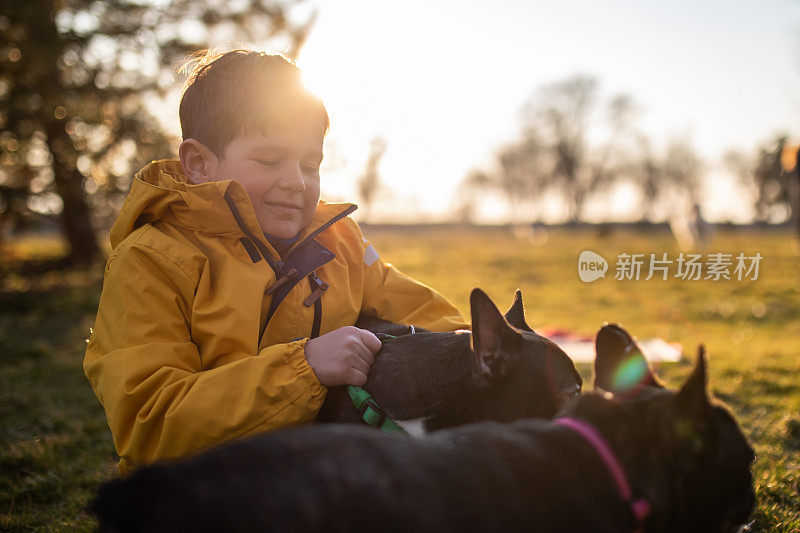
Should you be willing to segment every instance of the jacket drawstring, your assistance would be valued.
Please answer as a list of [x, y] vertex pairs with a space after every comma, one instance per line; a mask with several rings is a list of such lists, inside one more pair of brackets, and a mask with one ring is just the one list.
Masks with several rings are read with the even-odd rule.
[[298, 272], [295, 268], [291, 268], [288, 272], [279, 278], [274, 282], [266, 288], [265, 293], [271, 295], [281, 286], [288, 281], [296, 276], [297, 276]]

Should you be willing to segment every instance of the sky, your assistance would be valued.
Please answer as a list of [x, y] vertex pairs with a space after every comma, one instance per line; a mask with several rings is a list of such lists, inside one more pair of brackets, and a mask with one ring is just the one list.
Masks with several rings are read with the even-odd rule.
[[[356, 179], [363, 170], [372, 137], [383, 136], [389, 145], [380, 167], [384, 188], [372, 219], [441, 220], [450, 215], [458, 185], [471, 168], [487, 168], [498, 148], [519, 134], [519, 109], [537, 87], [580, 73], [598, 78], [602, 95], [631, 94], [641, 110], [639, 125], [660, 146], [672, 138], [689, 138], [709, 164], [702, 205], [708, 219], [744, 221], [751, 215], [746, 190], [731, 186], [720, 159], [730, 148], [751, 151], [781, 131], [800, 138], [800, 1], [794, 0], [665, 0], [657, 2], [565, 0], [560, 2], [497, 0], [491, 3], [465, 0], [409, 0], [393, 3], [361, 0], [318, 0], [318, 18], [298, 61], [308, 85], [324, 99], [332, 121], [326, 148], [328, 161], [323, 168], [323, 195], [330, 198], [356, 200]], [[614, 197], [595, 205], [589, 218], [604, 218], [611, 210], [623, 219], [628, 197], [622, 189]], [[507, 210], [488, 196], [480, 207], [484, 221], [501, 221]], [[563, 214], [556, 204], [544, 217], [556, 221]]]

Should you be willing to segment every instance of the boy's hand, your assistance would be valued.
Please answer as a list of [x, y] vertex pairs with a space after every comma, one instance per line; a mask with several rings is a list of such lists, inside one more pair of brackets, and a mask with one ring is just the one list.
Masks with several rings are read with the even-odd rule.
[[366, 383], [369, 370], [374, 361], [374, 356], [381, 348], [381, 341], [371, 332], [351, 326], [345, 326], [313, 339], [308, 340], [305, 347], [305, 355], [307, 360], [320, 382], [327, 387], [341, 385], [356, 385], [361, 386]]

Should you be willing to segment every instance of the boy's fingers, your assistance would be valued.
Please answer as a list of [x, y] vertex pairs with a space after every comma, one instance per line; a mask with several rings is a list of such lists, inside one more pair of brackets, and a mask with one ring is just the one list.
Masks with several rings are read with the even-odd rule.
[[[352, 358], [351, 363], [351, 367], [365, 374], [368, 374], [371, 364], [372, 363], [365, 359], [365, 355], [360, 353], [353, 357]], [[369, 350], [364, 349], [365, 353]], [[371, 357], [371, 354], [368, 355]]]
[[382, 345], [381, 341], [371, 332], [367, 330], [361, 330], [361, 337], [362, 341], [367, 348], [374, 354], [375, 354], [381, 349]]
[[365, 385], [367, 381], [367, 377], [366, 373], [360, 371], [360, 370], [353, 368], [352, 373], [349, 380], [348, 379], [348, 384], [352, 385], [361, 386]]
[[362, 342], [357, 348], [356, 352], [359, 357], [370, 366], [374, 363], [374, 356], [371, 350], [365, 345]]

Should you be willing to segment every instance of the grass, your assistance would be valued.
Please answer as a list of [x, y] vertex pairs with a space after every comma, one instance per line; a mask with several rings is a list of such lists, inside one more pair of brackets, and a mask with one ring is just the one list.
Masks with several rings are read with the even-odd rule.
[[[689, 372], [697, 343], [705, 343], [710, 356], [711, 391], [732, 409], [758, 454], [754, 469], [758, 503], [753, 530], [777, 532], [800, 531], [800, 288], [800, 262], [796, 241], [786, 231], [719, 232], [709, 251], [764, 255], [758, 281], [614, 280], [614, 264], [618, 253], [677, 253], [669, 234], [619, 230], [608, 234], [589, 229], [552, 231], [533, 240], [517, 239], [506, 229], [425, 229], [389, 230], [376, 227], [365, 231], [383, 257], [409, 274], [439, 289], [467, 314], [469, 290], [479, 285], [504, 309], [509, 305], [515, 288], [522, 288], [529, 323], [535, 327], [559, 326], [592, 335], [604, 321], [617, 321], [638, 337], [658, 336], [684, 344], [689, 361], [658, 367], [658, 372], [672, 385], [680, 384]], [[44, 260], [62, 250], [56, 243], [17, 243], [0, 263], [3, 286], [0, 290], [0, 529], [90, 530], [95, 522], [83, 511], [99, 483], [114, 476], [116, 459], [104, 415], [81, 370], [84, 343], [96, 311], [102, 271], [27, 273], [23, 260]], [[609, 260], [607, 278], [586, 284], [577, 279], [577, 256], [588, 248]], [[588, 380], [591, 369], [581, 366], [581, 372]]]

